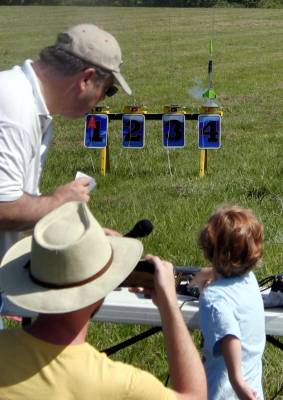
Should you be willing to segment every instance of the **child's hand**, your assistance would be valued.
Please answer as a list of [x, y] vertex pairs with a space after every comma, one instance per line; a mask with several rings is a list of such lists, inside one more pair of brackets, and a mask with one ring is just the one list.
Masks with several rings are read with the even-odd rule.
[[242, 381], [238, 382], [233, 385], [233, 387], [238, 396], [240, 400], [260, 400], [260, 399], [257, 395], [256, 391], [249, 386], [243, 379]]
[[198, 290], [202, 290], [210, 284], [215, 278], [215, 276], [213, 268], [209, 267], [204, 267], [206, 268], [202, 268], [199, 272], [194, 275], [193, 279], [189, 282], [188, 287], [194, 287], [196, 286], [200, 289]]

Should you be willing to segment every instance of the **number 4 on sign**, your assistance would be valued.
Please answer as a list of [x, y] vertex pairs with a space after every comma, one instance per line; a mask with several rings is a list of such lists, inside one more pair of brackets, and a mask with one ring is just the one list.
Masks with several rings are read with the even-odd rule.
[[220, 115], [216, 114], [215, 115], [211, 114], [202, 114], [204, 115], [199, 115], [198, 120], [198, 141], [199, 149], [217, 149], [221, 147], [221, 119]]

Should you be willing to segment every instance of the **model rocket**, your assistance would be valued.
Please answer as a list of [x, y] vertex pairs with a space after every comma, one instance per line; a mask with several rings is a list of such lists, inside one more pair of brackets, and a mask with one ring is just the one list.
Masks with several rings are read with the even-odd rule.
[[212, 87], [212, 68], [213, 64], [212, 59], [212, 40], [210, 40], [209, 51], [208, 71], [208, 89], [201, 95], [204, 97], [210, 99], [214, 99], [216, 98], [216, 94]]

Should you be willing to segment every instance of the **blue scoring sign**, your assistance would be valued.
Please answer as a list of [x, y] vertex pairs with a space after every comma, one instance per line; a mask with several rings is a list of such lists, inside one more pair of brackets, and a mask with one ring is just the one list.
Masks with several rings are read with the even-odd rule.
[[128, 148], [143, 148], [145, 140], [145, 119], [144, 115], [140, 114], [124, 114], [122, 118], [122, 146]]
[[185, 146], [185, 114], [164, 114], [162, 118], [163, 128], [163, 146], [170, 148], [181, 148]]
[[217, 149], [221, 147], [221, 119], [220, 115], [216, 114], [215, 115], [211, 114], [203, 114], [198, 116], [198, 143], [199, 149]]
[[107, 145], [108, 118], [106, 114], [88, 114], [86, 117], [85, 126], [85, 130], [84, 143], [85, 147], [90, 148], [105, 148]]

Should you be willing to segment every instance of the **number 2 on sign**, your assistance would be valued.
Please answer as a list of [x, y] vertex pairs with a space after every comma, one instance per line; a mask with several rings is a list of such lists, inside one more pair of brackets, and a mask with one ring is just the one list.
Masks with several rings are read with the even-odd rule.
[[122, 143], [123, 147], [132, 148], [143, 148], [144, 146], [145, 121], [144, 115], [140, 114], [124, 114], [122, 120]]

